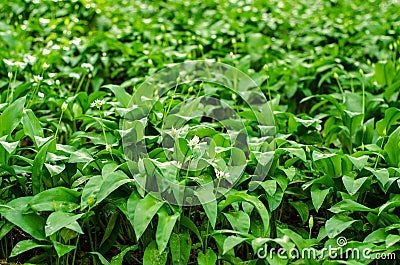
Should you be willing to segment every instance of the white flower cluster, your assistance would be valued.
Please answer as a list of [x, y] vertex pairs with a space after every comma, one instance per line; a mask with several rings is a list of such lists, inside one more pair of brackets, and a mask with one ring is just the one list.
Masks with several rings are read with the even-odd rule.
[[189, 141], [188, 145], [193, 148], [198, 145], [198, 144], [200, 140], [200, 139], [197, 135], [195, 136]]
[[107, 103], [103, 100], [96, 99], [96, 100], [91, 103], [91, 107], [93, 108], [95, 107], [99, 109], [101, 109], [101, 107], [105, 104]]
[[228, 177], [230, 176], [229, 172], [226, 172], [226, 173], [220, 170], [216, 169], [215, 168], [215, 172], [217, 179], [229, 178]]

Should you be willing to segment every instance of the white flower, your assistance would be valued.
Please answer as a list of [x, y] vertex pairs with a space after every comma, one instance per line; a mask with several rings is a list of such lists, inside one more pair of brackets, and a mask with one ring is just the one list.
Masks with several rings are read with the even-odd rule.
[[15, 66], [16, 66], [22, 70], [26, 67], [26, 63], [22, 62], [15, 62]]
[[215, 168], [215, 173], [217, 178], [220, 179], [226, 178], [230, 176], [229, 172], [226, 173], [220, 170], [216, 169]]
[[75, 39], [70, 41], [70, 43], [75, 45], [78, 46], [80, 44], [81, 40], [81, 38], [77, 38]]
[[3, 62], [9, 66], [12, 67], [14, 66], [14, 62], [12, 62], [12, 61], [7, 59], [3, 59]]
[[51, 66], [45, 62], [43, 65], [43, 69], [47, 69]]
[[46, 48], [45, 48], [42, 53], [43, 55], [47, 55], [51, 53], [51, 50], [50, 50]]
[[179, 136], [180, 130], [178, 129], [174, 129], [176, 128], [172, 127], [171, 132], [172, 136], [175, 137]]
[[56, 80], [55, 82], [57, 86], [60, 86], [60, 80]]
[[106, 144], [106, 149], [110, 154], [112, 151], [111, 146], [108, 144]]
[[32, 65], [36, 62], [37, 58], [37, 57], [30, 55], [25, 55], [24, 58], [24, 62], [27, 63], [31, 64]]
[[95, 101], [91, 103], [91, 107], [93, 108], [95, 107], [99, 109], [103, 106], [102, 105], [106, 104], [107, 103], [103, 100], [96, 99]]
[[40, 98], [44, 98], [45, 95], [43, 95], [45, 94], [39, 91], [38, 94], [38, 95]]
[[56, 73], [48, 73], [48, 75], [50, 78], [54, 78], [56, 75]]
[[197, 135], [195, 136], [190, 140], [188, 145], [191, 147], [195, 147], [199, 142], [200, 140], [198, 136]]
[[94, 68], [93, 65], [92, 65], [88, 63], [84, 63], [80, 66], [83, 68], [91, 72], [95, 69]]
[[61, 107], [62, 111], [64, 112], [68, 107], [68, 103], [66, 102], [64, 102]]
[[8, 72], [8, 76], [10, 80], [11, 78], [12, 80], [13, 74], [12, 72]]
[[69, 73], [69, 77], [71, 77], [76, 79], [80, 79], [80, 75], [77, 73]]
[[33, 80], [37, 83], [38, 83], [43, 80], [43, 77], [38, 75], [34, 75], [33, 78]]
[[42, 18], [41, 19], [40, 17], [39, 22], [43, 24], [47, 24], [50, 23], [50, 19]]

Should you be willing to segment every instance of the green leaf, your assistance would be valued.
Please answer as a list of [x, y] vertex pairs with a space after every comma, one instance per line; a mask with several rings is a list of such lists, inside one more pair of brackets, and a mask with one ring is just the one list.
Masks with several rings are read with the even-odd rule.
[[213, 192], [213, 189], [208, 188], [212, 186], [208, 185], [202, 187], [198, 189], [195, 193], [202, 205], [205, 211], [209, 221], [212, 227], [215, 228], [216, 221], [217, 217], [217, 203], [215, 195]]
[[162, 265], [166, 264], [168, 255], [168, 252], [166, 251], [160, 253], [157, 248], [156, 243], [157, 242], [153, 241], [146, 247], [143, 258], [143, 265]]
[[0, 205], [0, 214], [9, 221], [17, 226], [25, 232], [32, 236], [34, 238], [40, 240], [44, 240], [46, 239], [44, 231], [45, 222], [44, 218], [34, 213], [25, 213], [27, 206], [33, 197], [21, 197], [11, 201], [5, 205]]
[[172, 214], [174, 215], [169, 215], [167, 211], [163, 206], [158, 212], [158, 224], [156, 232], [156, 240], [158, 247], [159, 251], [162, 252], [164, 251], [167, 245], [171, 235], [173, 229], [177, 220], [180, 215], [179, 212]]
[[11, 103], [0, 116], [0, 137], [4, 136], [5, 135], [10, 135], [13, 131], [18, 125], [21, 122], [23, 109], [26, 99], [26, 97], [24, 96]]
[[267, 180], [263, 182], [262, 181], [261, 185], [266, 192], [269, 196], [273, 196], [275, 193], [277, 189], [277, 181], [275, 180]]
[[186, 230], [179, 234], [173, 233], [172, 234], [170, 240], [170, 247], [172, 260], [172, 264], [177, 265], [186, 265], [189, 261], [192, 243], [192, 241], [190, 237], [190, 235]]
[[263, 235], [264, 237], [268, 237], [270, 232], [270, 216], [268, 211], [263, 203], [256, 197], [245, 193], [245, 191], [241, 192], [232, 190], [231, 191], [226, 198], [226, 200], [221, 202], [219, 206], [219, 210], [221, 211], [228, 206], [235, 202], [241, 201], [245, 201], [252, 204], [257, 210], [259, 214], [263, 224]]
[[397, 194], [384, 204], [380, 207], [379, 206], [379, 210], [378, 215], [381, 215], [382, 212], [389, 209], [400, 206], [400, 195]]
[[96, 255], [99, 259], [102, 264], [103, 265], [110, 265], [110, 263], [105, 259], [101, 253], [95, 252], [88, 252], [89, 254]]
[[81, 208], [82, 210], [86, 208], [86, 207], [90, 205], [94, 205], [95, 200], [103, 182], [103, 180], [102, 176], [98, 175], [96, 176], [91, 177], [84, 187], [82, 192], [81, 201]]
[[4, 136], [0, 138], [0, 143], [6, 151], [10, 154], [14, 153], [20, 141], [12, 142], [7, 141], [7, 135]]
[[385, 110], [385, 114], [384, 119], [381, 120], [376, 123], [376, 130], [380, 136], [385, 136], [388, 134], [391, 127], [393, 125], [400, 119], [400, 110], [396, 108], [392, 107]]
[[129, 106], [130, 98], [131, 100], [131, 95], [128, 94], [123, 87], [115, 85], [113, 85], [109, 84], [111, 85], [104, 85], [103, 87], [110, 89], [114, 94], [116, 97], [118, 102], [122, 104], [123, 107], [127, 108]]
[[339, 214], [337, 214], [333, 216], [333, 217], [326, 221], [325, 226], [326, 232], [329, 238], [333, 238], [337, 236], [342, 232], [353, 224], [353, 223], [357, 221], [345, 215]]
[[344, 200], [336, 204], [328, 210], [334, 213], [341, 213], [347, 211], [359, 211], [374, 212], [374, 210], [356, 202], [352, 200], [348, 199], [344, 199]]
[[311, 190], [311, 197], [313, 205], [316, 211], [318, 212], [324, 201], [326, 197], [329, 193], [331, 188], [322, 190], [319, 189], [317, 184], [313, 184]]
[[75, 249], [76, 249], [76, 246], [70, 245], [65, 245], [55, 241], [54, 240], [53, 244], [59, 258], [70, 252]]
[[375, 64], [375, 71], [374, 75], [377, 82], [382, 86], [390, 86], [392, 83], [393, 79], [395, 76], [396, 71], [392, 61], [388, 60], [390, 61], [383, 62], [379, 62]]
[[72, 213], [67, 213], [59, 211], [55, 212], [53, 212], [48, 218], [46, 222], [45, 231], [47, 237], [50, 236], [61, 229], [65, 227], [78, 220], [83, 214], [78, 214], [76, 215]]
[[164, 202], [158, 200], [150, 194], [147, 194], [146, 197], [141, 200], [137, 203], [134, 215], [133, 223], [134, 231], [135, 229], [136, 239], [138, 240], [144, 232], [154, 216], [158, 211], [164, 203]]
[[199, 240], [202, 245], [203, 243], [202, 238], [199, 231], [197, 227], [193, 222], [192, 220], [191, 220], [187, 217], [183, 215], [181, 215], [180, 219], [180, 223], [181, 225], [186, 227], [187, 228], [195, 234]]
[[384, 149], [387, 153], [388, 157], [388, 161], [387, 161], [389, 165], [395, 167], [400, 168], [400, 127], [398, 127], [389, 137], [387, 142], [385, 145]]
[[30, 202], [31, 208], [36, 211], [52, 211], [61, 210], [65, 212], [70, 212], [78, 208], [79, 208], [79, 202], [80, 192], [63, 187], [58, 187], [49, 189], [38, 194], [34, 196]]
[[97, 197], [96, 204], [98, 204], [102, 201], [110, 194], [121, 186], [129, 182], [133, 182], [134, 180], [135, 179], [130, 179], [123, 171], [119, 170], [118, 171], [112, 172], [112, 173], [105, 176], [103, 176], [103, 182], [99, 191], [97, 194]]
[[43, 190], [43, 186], [42, 181], [44, 162], [45, 163], [48, 150], [52, 144], [55, 144], [55, 139], [51, 138], [48, 142], [41, 147], [34, 160], [32, 167], [32, 186], [33, 194], [35, 195], [39, 193], [39, 192]]
[[23, 111], [22, 122], [25, 134], [27, 135], [35, 142], [36, 146], [40, 146], [36, 143], [36, 139], [35, 136], [44, 137], [43, 129], [42, 128], [39, 121], [32, 110], [30, 109], [26, 109]]
[[233, 230], [244, 233], [248, 233], [248, 232], [250, 228], [250, 218], [248, 214], [242, 211], [237, 211], [235, 212], [223, 213], [228, 220], [231, 225]]
[[385, 241], [386, 247], [386, 248], [390, 248], [391, 247], [400, 241], [400, 237], [399, 235], [389, 234], [386, 239]]
[[357, 179], [355, 179], [349, 176], [345, 175], [342, 178], [343, 183], [346, 189], [351, 196], [355, 195], [365, 182], [368, 178], [369, 177], [364, 177]]
[[346, 155], [355, 167], [359, 170], [363, 169], [366, 165], [369, 157], [365, 155], [363, 156], [357, 157], [353, 157], [349, 155]]
[[213, 250], [211, 249], [207, 249], [205, 253], [201, 252], [198, 253], [198, 260], [197, 258], [198, 265], [215, 265], [217, 261], [217, 256]]
[[134, 251], [138, 248], [137, 245], [133, 245], [135, 246], [130, 246], [125, 248], [118, 254], [112, 258], [110, 265], [122, 265], [123, 263], [123, 259], [127, 252], [128, 253], [130, 251]]
[[342, 171], [341, 161], [341, 157], [339, 155], [335, 154], [325, 154], [314, 151], [312, 155], [313, 160], [319, 170], [326, 174], [332, 178], [335, 178], [340, 176]]
[[52, 246], [47, 245], [43, 245], [39, 243], [34, 240], [29, 240], [31, 239], [27, 240], [19, 241], [14, 247], [9, 257], [14, 257], [32, 249], [40, 247], [41, 248], [48, 248]]
[[309, 216], [309, 211], [307, 206], [304, 202], [300, 201], [291, 201], [290, 204], [296, 209], [299, 214], [301, 218], [303, 223], [304, 223], [308, 220]]
[[230, 236], [226, 238], [223, 245], [223, 255], [225, 255], [225, 254], [236, 246], [240, 244], [245, 241], [246, 241], [246, 238], [239, 237], [235, 236]]

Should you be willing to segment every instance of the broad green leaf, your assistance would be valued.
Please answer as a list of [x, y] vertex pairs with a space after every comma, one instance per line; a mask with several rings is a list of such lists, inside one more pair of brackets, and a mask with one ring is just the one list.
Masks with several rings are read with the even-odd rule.
[[155, 240], [154, 242], [153, 240], [146, 248], [144, 253], [143, 260], [143, 265], [162, 265], [166, 264], [167, 260], [168, 254], [167, 250], [161, 253], [158, 251]]
[[146, 196], [137, 203], [134, 215], [133, 224], [137, 240], [140, 238], [155, 215], [164, 203], [164, 202], [158, 200], [150, 194], [147, 194]]
[[76, 249], [76, 246], [70, 245], [65, 245], [55, 241], [54, 240], [53, 244], [59, 258], [70, 252], [75, 249]]
[[115, 85], [111, 85], [104, 85], [103, 87], [110, 89], [113, 92], [117, 99], [119, 103], [121, 103], [123, 107], [127, 108], [129, 106], [129, 102], [131, 98], [131, 96], [127, 93], [123, 87]]
[[379, 210], [378, 215], [381, 215], [382, 212], [389, 209], [400, 206], [400, 195], [397, 194], [384, 204], [383, 205], [379, 207]]
[[215, 265], [217, 261], [217, 256], [213, 250], [208, 248], [205, 253], [201, 252], [198, 253], [198, 260], [197, 258], [198, 265]]
[[81, 198], [81, 208], [82, 210], [86, 208], [88, 206], [93, 206], [95, 202], [98, 193], [103, 183], [103, 179], [102, 176], [99, 175], [91, 177], [84, 187]]
[[203, 244], [202, 238], [199, 231], [197, 227], [193, 222], [192, 220], [191, 220], [187, 217], [183, 215], [181, 215], [180, 219], [180, 223], [183, 227], [184, 226], [194, 233], [197, 237], [201, 244]]
[[349, 155], [346, 155], [355, 167], [359, 170], [363, 169], [366, 165], [369, 157], [366, 155], [358, 157], [354, 157]]
[[392, 107], [385, 110], [385, 114], [384, 119], [381, 120], [376, 123], [376, 130], [379, 134], [381, 136], [385, 136], [388, 134], [391, 127], [393, 125], [400, 119], [400, 110], [396, 108]]
[[334, 213], [341, 213], [347, 211], [359, 211], [374, 212], [374, 210], [356, 202], [352, 200], [348, 199], [344, 199], [344, 200], [336, 204], [328, 210]]
[[164, 251], [167, 245], [171, 235], [172, 231], [179, 216], [179, 212], [172, 214], [174, 215], [169, 215], [167, 211], [163, 206], [158, 212], [158, 224], [156, 232], [156, 240], [158, 247], [159, 251], [162, 252]]
[[132, 245], [134, 246], [130, 246], [123, 249], [120, 253], [113, 257], [110, 263], [110, 265], [122, 265], [123, 263], [123, 259], [127, 252], [128, 253], [130, 251], [134, 251], [138, 248], [137, 245]]
[[400, 241], [400, 237], [399, 235], [389, 234], [386, 239], [385, 241], [386, 247], [387, 248], [393, 247], [392, 246]]
[[352, 218], [345, 215], [339, 214], [337, 214], [333, 216], [333, 217], [326, 221], [325, 226], [326, 231], [329, 238], [334, 238], [353, 224], [353, 223], [357, 221], [353, 219]]
[[273, 196], [275, 193], [277, 189], [277, 181], [275, 180], [267, 180], [263, 182], [262, 181], [261, 185], [269, 196]]
[[230, 236], [226, 238], [223, 245], [223, 255], [225, 254], [236, 246], [240, 244], [245, 241], [246, 241], [246, 238], [239, 237], [235, 236]]
[[41, 147], [38, 153], [37, 153], [32, 166], [32, 186], [33, 194], [35, 195], [42, 191], [43, 189], [42, 179], [43, 175], [43, 169], [46, 158], [47, 153], [51, 145], [55, 145], [55, 139], [53, 138]]
[[172, 264], [176, 265], [180, 265], [180, 264], [184, 265], [188, 263], [189, 261], [192, 243], [192, 241], [190, 237], [190, 235], [187, 231], [183, 231], [183, 232], [179, 234], [173, 233], [171, 234], [170, 243], [170, 248], [172, 260]]
[[384, 149], [387, 153], [388, 157], [388, 161], [387, 161], [389, 165], [395, 167], [400, 168], [400, 127], [398, 127], [389, 137]]
[[309, 216], [309, 211], [307, 206], [304, 202], [300, 201], [291, 201], [290, 204], [296, 209], [299, 214], [301, 218], [303, 223], [304, 223], [308, 220]]
[[235, 202], [241, 201], [245, 201], [252, 204], [257, 210], [259, 214], [263, 224], [263, 235], [268, 238], [270, 231], [270, 216], [268, 211], [265, 206], [257, 197], [244, 193], [246, 192], [241, 192], [232, 190], [231, 191], [227, 196], [225, 201], [222, 201], [219, 205], [219, 210], [221, 211], [228, 206]]
[[239, 232], [248, 233], [248, 232], [250, 228], [250, 218], [248, 214], [242, 211], [234, 211], [236, 212], [223, 213], [228, 220], [232, 227], [232, 229]]
[[280, 148], [283, 150], [287, 152], [292, 156], [295, 156], [299, 158], [303, 161], [306, 162], [306, 155], [303, 149], [301, 148]]
[[341, 164], [341, 159], [339, 155], [333, 154], [325, 154], [314, 151], [312, 155], [313, 160], [319, 170], [326, 174], [332, 178], [334, 178], [340, 176], [341, 174], [342, 169]]
[[325, 189], [321, 190], [319, 189], [317, 184], [313, 184], [311, 190], [311, 197], [313, 205], [316, 211], [318, 212], [324, 201], [327, 195], [329, 194], [330, 190], [331, 189]]
[[343, 183], [346, 189], [351, 196], [355, 195], [365, 182], [368, 178], [369, 177], [364, 177], [356, 179], [355, 179], [352, 177], [345, 175], [342, 178]]
[[102, 265], [110, 265], [110, 263], [105, 259], [101, 253], [95, 252], [88, 252], [89, 254], [96, 255], [99, 259]]
[[217, 202], [214, 192], [213, 194], [213, 189], [209, 189], [210, 185], [206, 185], [198, 189], [195, 193], [202, 205], [205, 211], [209, 221], [212, 227], [215, 228], [215, 226], [217, 218]]
[[48, 248], [52, 246], [48, 245], [44, 245], [34, 240], [28, 239], [30, 240], [27, 240], [19, 241], [14, 247], [9, 257], [14, 257], [32, 249], [37, 248]]
[[18, 99], [9, 105], [0, 116], [0, 137], [4, 136], [5, 135], [10, 135], [13, 131], [18, 125], [21, 122], [23, 109], [26, 100], [25, 96]]
[[79, 208], [79, 202], [80, 192], [63, 187], [57, 187], [50, 189], [46, 190], [34, 196], [30, 202], [31, 208], [36, 211], [54, 211], [61, 210], [65, 212], [70, 212], [78, 208]]
[[25, 213], [27, 206], [33, 197], [21, 197], [11, 201], [5, 205], [0, 205], [0, 214], [10, 222], [14, 224], [37, 240], [44, 240], [46, 239], [44, 231], [45, 221], [43, 217], [38, 215], [34, 213]]
[[61, 229], [78, 220], [84, 214], [78, 214], [76, 215], [72, 213], [67, 213], [59, 211], [58, 211], [51, 213], [46, 222], [45, 231], [47, 237], [50, 236]]
[[14, 153], [19, 143], [19, 141], [12, 142], [8, 141], [7, 140], [7, 135], [4, 136], [0, 138], [0, 143], [6, 151], [10, 154]]
[[121, 186], [129, 182], [133, 182], [134, 180], [129, 178], [123, 171], [119, 170], [115, 171], [110, 174], [106, 176], [102, 176], [103, 178], [103, 182], [99, 191], [97, 194], [96, 204], [98, 204], [106, 198], [110, 194]]
[[42, 126], [41, 126], [39, 121], [32, 110], [30, 109], [25, 109], [23, 112], [22, 122], [23, 124], [25, 134], [27, 135], [35, 142], [36, 146], [40, 146], [36, 143], [36, 139], [35, 136], [44, 137]]
[[[6, 220], [2, 220], [4, 221], [0, 221], [0, 227], [1, 225], [0, 232], [0, 240], [12, 230], [14, 226], [14, 224]], [[1, 214], [1, 209], [0, 212]], [[1, 208], [1, 204], [0, 206]]]

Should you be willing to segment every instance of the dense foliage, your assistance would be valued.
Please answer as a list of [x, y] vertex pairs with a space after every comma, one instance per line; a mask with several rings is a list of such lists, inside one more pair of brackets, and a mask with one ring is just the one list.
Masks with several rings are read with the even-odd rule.
[[[16, 0], [0, 1], [0, 261], [30, 264], [341, 264], [395, 264], [395, 255], [400, 258], [400, 59], [400, 5], [398, 1], [333, 0], [329, 1], [239, 1], [235, 0], [195, 1]], [[165, 116], [174, 108], [205, 94], [218, 98], [234, 108], [241, 118], [249, 118], [247, 105], [235, 94], [209, 82], [177, 85], [174, 92], [162, 95], [151, 110], [147, 124], [140, 123], [148, 152], [147, 157], [132, 167], [127, 161], [122, 142], [124, 117], [130, 109], [129, 100], [146, 78], [170, 64], [199, 59], [225, 63], [238, 68], [255, 80], [269, 101], [276, 124], [275, 150], [268, 175], [260, 182], [252, 180], [251, 173], [260, 158], [253, 149], [246, 156], [241, 148], [231, 148], [223, 126], [207, 119], [191, 118], [185, 119], [185, 137], [178, 137], [177, 147], [168, 148], [162, 145]], [[187, 207], [170, 204], [147, 193], [137, 184], [135, 176], [151, 170], [161, 177], [197, 182], [223, 177], [224, 173], [210, 166], [201, 171], [178, 170], [169, 159], [199, 158], [193, 147], [205, 136], [212, 137], [217, 146], [206, 160], [216, 159], [219, 169], [226, 167], [230, 155], [235, 155], [244, 167], [244, 175], [224, 196], [206, 203], [201, 194], [195, 194], [202, 205]], [[295, 249], [338, 247], [338, 237], [347, 240], [341, 250], [370, 250], [370, 257], [331, 257], [324, 251], [316, 258], [292, 257], [282, 258], [276, 251], [261, 258], [256, 254], [261, 247]], [[245, 126], [247, 133], [257, 138], [260, 132], [249, 121]], [[265, 148], [261, 140], [255, 148]]]

